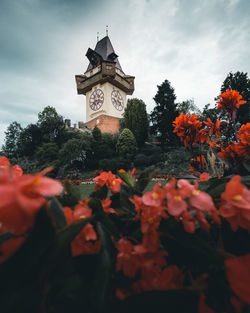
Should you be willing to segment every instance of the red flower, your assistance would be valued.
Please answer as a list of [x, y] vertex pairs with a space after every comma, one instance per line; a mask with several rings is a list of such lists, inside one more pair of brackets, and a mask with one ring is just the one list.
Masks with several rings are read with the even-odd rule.
[[210, 118], [207, 118], [207, 122], [204, 121], [204, 125], [205, 124], [208, 126], [209, 130], [209, 134], [210, 136], [215, 135], [216, 139], [217, 138], [221, 135], [220, 128], [220, 121], [217, 119], [215, 123], [215, 124], [212, 122]]
[[244, 154], [243, 156], [239, 154], [239, 147], [237, 143], [233, 143], [235, 144], [230, 145], [224, 149], [221, 149], [221, 152], [218, 152], [218, 156], [225, 161], [229, 163], [234, 164], [236, 163], [244, 160]]
[[230, 180], [226, 186], [226, 190], [221, 195], [222, 203], [220, 207], [220, 213], [224, 218], [228, 220], [233, 231], [236, 231], [240, 227], [247, 229], [250, 233], [250, 191], [246, 188], [240, 183], [241, 179], [239, 175], [237, 175]]
[[[100, 240], [97, 240], [97, 235], [92, 225], [89, 222], [82, 230], [74, 239], [71, 244], [72, 254], [74, 256], [85, 254], [95, 254], [99, 252], [100, 246]], [[86, 201], [81, 202], [77, 205], [76, 205], [74, 210], [72, 210], [68, 207], [64, 207], [64, 211], [68, 224], [69, 224], [80, 219], [84, 219], [90, 217], [92, 214], [92, 209], [85, 207], [86, 203], [88, 199], [84, 200]]]
[[159, 184], [156, 184], [153, 189], [153, 191], [151, 191], [147, 192], [143, 195], [142, 200], [144, 204], [150, 206], [154, 206], [158, 207], [160, 206], [165, 195], [165, 194], [163, 190]]
[[42, 176], [52, 169], [49, 168], [40, 173], [33, 175], [13, 176], [11, 173], [11, 169], [7, 169], [3, 171], [0, 171], [0, 196], [1, 200], [0, 205], [0, 218], [2, 225], [5, 229], [13, 232], [17, 235], [23, 234], [25, 232], [32, 226], [35, 214], [47, 201], [45, 197], [58, 195], [63, 190], [61, 183], [48, 177]]
[[122, 238], [117, 242], [116, 246], [118, 250], [116, 267], [116, 271], [124, 270], [123, 271], [124, 275], [131, 278], [135, 276], [138, 270], [139, 266], [138, 257], [136, 253], [134, 251], [134, 247], [131, 242], [128, 241]]
[[218, 108], [222, 109], [227, 112], [230, 113], [239, 108], [242, 104], [246, 103], [246, 101], [242, 100], [241, 101], [242, 97], [237, 91], [228, 89], [227, 91], [223, 93], [218, 97], [222, 98], [217, 102], [218, 104]]
[[200, 180], [198, 181], [208, 181], [210, 177], [210, 175], [209, 174], [204, 172], [204, 174], [203, 172], [200, 176]]
[[225, 263], [227, 278], [229, 282], [231, 288], [238, 297], [243, 301], [250, 305], [250, 270], [249, 272], [250, 266], [250, 254], [246, 254], [246, 255], [229, 259], [226, 260]]
[[243, 144], [250, 145], [250, 123], [248, 123], [246, 124], [241, 126], [241, 127], [238, 132], [238, 137]]
[[6, 168], [10, 167], [10, 163], [8, 159], [9, 158], [3, 157], [5, 156], [0, 156], [0, 170], [2, 168]]
[[95, 187], [95, 190], [99, 189], [102, 186], [106, 184], [107, 187], [114, 193], [116, 193], [120, 191], [120, 185], [123, 183], [121, 179], [116, 177], [111, 171], [107, 172], [101, 172], [101, 174], [93, 179], [93, 181], [96, 181], [97, 183]]
[[[15, 165], [11, 167], [12, 176], [15, 177], [22, 176], [23, 172], [22, 168], [18, 165]], [[10, 167], [10, 163], [8, 159], [6, 157], [2, 156], [0, 156], [0, 169], [6, 169]]]
[[104, 211], [109, 214], [112, 213], [118, 215], [118, 213], [112, 208], [110, 206], [112, 202], [110, 198], [105, 198], [107, 199], [102, 200], [102, 204], [103, 208]]
[[193, 146], [199, 139], [199, 130], [202, 124], [203, 123], [197, 120], [198, 116], [199, 115], [190, 115], [190, 118], [188, 114], [184, 115], [183, 112], [181, 115], [177, 117], [173, 123], [174, 127], [175, 127], [174, 132], [178, 133], [177, 134], [184, 143], [185, 146], [191, 145]]

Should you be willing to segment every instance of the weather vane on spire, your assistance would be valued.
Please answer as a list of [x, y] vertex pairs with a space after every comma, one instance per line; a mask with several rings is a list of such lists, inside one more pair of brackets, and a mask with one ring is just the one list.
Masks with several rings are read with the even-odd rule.
[[106, 25], [106, 36], [108, 36], [108, 25]]
[[99, 40], [99, 32], [97, 32], [97, 43]]

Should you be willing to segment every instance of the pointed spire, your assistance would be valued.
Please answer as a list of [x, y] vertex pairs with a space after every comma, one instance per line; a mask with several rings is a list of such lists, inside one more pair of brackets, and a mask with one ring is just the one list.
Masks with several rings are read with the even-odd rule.
[[108, 36], [108, 25], [106, 25], [106, 36]]

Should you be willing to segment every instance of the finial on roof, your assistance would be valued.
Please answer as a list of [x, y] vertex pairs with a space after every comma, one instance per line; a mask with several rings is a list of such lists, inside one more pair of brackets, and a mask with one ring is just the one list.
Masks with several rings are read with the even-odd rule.
[[106, 25], [106, 36], [108, 36], [108, 25]]
[[99, 32], [97, 32], [97, 43], [99, 40]]

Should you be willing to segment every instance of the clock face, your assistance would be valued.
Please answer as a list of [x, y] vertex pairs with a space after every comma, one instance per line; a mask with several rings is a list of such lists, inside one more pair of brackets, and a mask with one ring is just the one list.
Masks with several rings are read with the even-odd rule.
[[96, 111], [100, 109], [104, 101], [104, 94], [102, 90], [100, 89], [95, 89], [90, 96], [89, 101], [89, 105], [92, 110]]
[[124, 107], [123, 99], [119, 91], [117, 90], [113, 90], [111, 96], [112, 103], [114, 106], [118, 111], [122, 111]]

